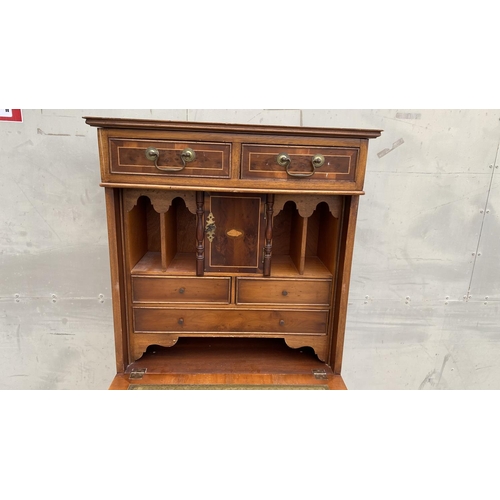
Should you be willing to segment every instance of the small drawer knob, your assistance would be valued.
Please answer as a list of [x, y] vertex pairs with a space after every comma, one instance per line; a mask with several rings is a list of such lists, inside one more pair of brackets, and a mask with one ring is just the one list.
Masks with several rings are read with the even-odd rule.
[[280, 327], [281, 326], [284, 326], [285, 324], [285, 322], [282, 318], [279, 322]]
[[287, 296], [288, 294], [287, 290], [283, 290], [282, 293], [283, 296]]
[[185, 288], [183, 287], [182, 287], [179, 289], [179, 293], [182, 294], [186, 293], [185, 292]]
[[179, 318], [178, 323], [179, 325], [183, 326], [184, 324], [184, 320], [183, 318]]

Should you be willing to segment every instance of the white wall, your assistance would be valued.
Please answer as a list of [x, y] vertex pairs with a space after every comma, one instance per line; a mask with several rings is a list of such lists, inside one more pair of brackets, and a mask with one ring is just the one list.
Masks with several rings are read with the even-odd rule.
[[371, 128], [384, 129], [381, 137], [370, 142], [364, 197], [361, 201], [355, 247], [343, 369], [344, 379], [350, 389], [499, 389], [500, 381], [500, 328], [499, 324], [500, 278], [498, 259], [500, 252], [500, 174], [498, 152], [500, 137], [500, 110], [309, 110], [23, 110], [24, 123], [0, 122], [0, 201], [0, 389], [107, 389], [115, 371], [108, 251], [103, 188], [100, 184], [96, 129], [86, 126], [81, 116], [105, 116], [242, 123]]

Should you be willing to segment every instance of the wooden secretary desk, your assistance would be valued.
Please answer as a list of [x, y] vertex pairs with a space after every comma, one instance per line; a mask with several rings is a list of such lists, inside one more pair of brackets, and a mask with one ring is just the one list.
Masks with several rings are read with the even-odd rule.
[[363, 188], [369, 138], [377, 138], [382, 131], [370, 130], [221, 124], [85, 117], [87, 125], [98, 127], [101, 179], [105, 190], [110, 253], [117, 375], [110, 388], [164, 388], [345, 388], [341, 371], [350, 275], [358, 204]]

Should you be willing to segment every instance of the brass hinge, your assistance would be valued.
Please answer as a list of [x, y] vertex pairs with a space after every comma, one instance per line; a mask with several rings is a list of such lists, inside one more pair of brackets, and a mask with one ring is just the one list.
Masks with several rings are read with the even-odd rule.
[[327, 378], [327, 374], [325, 369], [313, 369], [312, 372], [315, 378], [317, 379], [326, 380]]
[[142, 379], [147, 370], [148, 369], [144, 368], [142, 369], [134, 369], [130, 372], [129, 379]]

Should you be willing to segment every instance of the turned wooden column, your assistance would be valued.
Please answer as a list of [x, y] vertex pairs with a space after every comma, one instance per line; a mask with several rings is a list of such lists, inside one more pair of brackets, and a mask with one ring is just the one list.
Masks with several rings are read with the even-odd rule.
[[270, 276], [271, 267], [272, 245], [272, 234], [273, 216], [274, 194], [267, 194], [266, 213], [266, 222], [265, 238], [264, 255], [263, 276]]
[[204, 261], [205, 257], [204, 246], [204, 193], [199, 190], [196, 194], [196, 264], [196, 272], [197, 276], [204, 276]]

